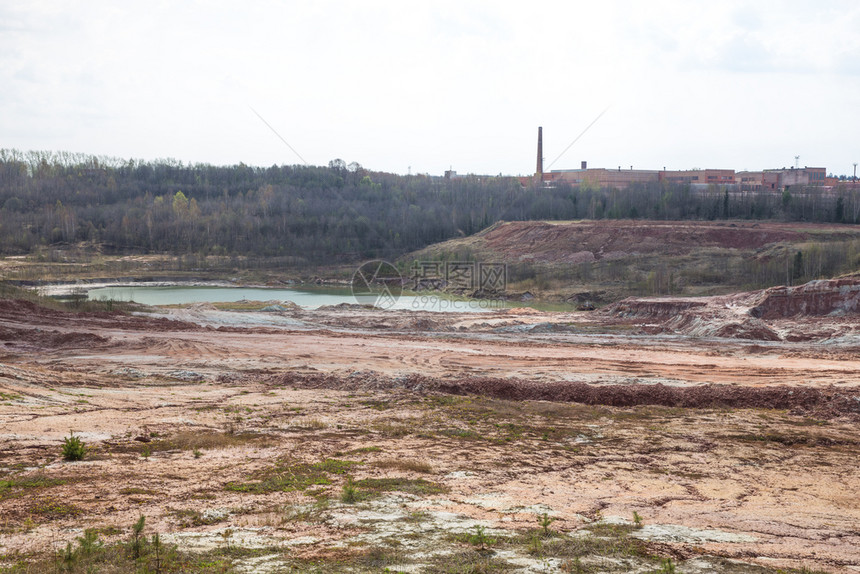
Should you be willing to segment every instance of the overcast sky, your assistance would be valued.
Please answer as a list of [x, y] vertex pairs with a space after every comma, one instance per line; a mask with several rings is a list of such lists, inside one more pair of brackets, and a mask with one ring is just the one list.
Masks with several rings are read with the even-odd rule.
[[543, 126], [546, 167], [604, 110], [609, 109], [552, 168], [574, 168], [587, 159], [590, 167], [761, 169], [794, 165], [825, 166], [830, 172], [850, 174], [860, 153], [860, 2], [847, 1], [532, 1], [252, 1], [0, 1], [0, 148], [60, 150], [142, 159], [171, 158], [194, 163], [270, 165], [303, 163], [253, 112], [257, 111], [309, 164], [322, 165], [337, 157], [380, 171], [440, 174], [450, 167], [461, 173], [526, 174], [535, 170], [537, 126]]

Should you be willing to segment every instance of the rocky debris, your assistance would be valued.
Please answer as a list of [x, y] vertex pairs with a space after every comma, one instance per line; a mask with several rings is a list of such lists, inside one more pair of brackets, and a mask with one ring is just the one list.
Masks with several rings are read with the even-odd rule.
[[782, 340], [777, 332], [770, 328], [761, 321], [748, 320], [743, 322], [725, 324], [714, 331], [713, 335], [717, 337], [722, 337], [740, 339], [775, 341]]
[[639, 326], [647, 333], [672, 333], [703, 337], [721, 337], [739, 339], [774, 341], [784, 340], [799, 341], [834, 338], [857, 333], [857, 322], [849, 320], [834, 324], [831, 329], [822, 329], [815, 323], [819, 318], [848, 319], [860, 315], [860, 279], [842, 279], [813, 281], [797, 287], [776, 287], [758, 291], [721, 296], [691, 298], [673, 297], [649, 298], [628, 298], [607, 307], [599, 312], [603, 317]]
[[217, 307], [211, 303], [207, 302], [197, 302], [193, 303], [187, 304], [186, 309], [190, 311], [198, 312], [211, 311], [218, 311]]
[[609, 307], [606, 312], [624, 319], [646, 319], [650, 320], [674, 318], [693, 309], [700, 309], [708, 306], [708, 301], [704, 300], [688, 298], [627, 298]]
[[302, 308], [294, 302], [284, 300], [286, 301], [267, 301], [265, 306], [260, 309], [261, 312], [276, 312], [281, 313], [283, 312], [298, 311]]
[[205, 376], [200, 373], [193, 371], [182, 369], [175, 370], [171, 370], [165, 374], [170, 377], [177, 380], [184, 381], [198, 381], [205, 380]]
[[366, 305], [355, 303], [340, 303], [333, 305], [324, 305], [317, 308], [317, 311], [335, 311], [358, 310], [362, 310], [375, 309], [374, 305]]
[[569, 324], [553, 322], [542, 322], [538, 323], [513, 325], [505, 325], [491, 329], [495, 332], [504, 333], [533, 333], [537, 334], [544, 333], [573, 333], [581, 331], [576, 326]]
[[420, 317], [413, 320], [409, 320], [399, 327], [403, 330], [422, 331], [439, 331], [441, 326], [439, 322], [425, 317]]

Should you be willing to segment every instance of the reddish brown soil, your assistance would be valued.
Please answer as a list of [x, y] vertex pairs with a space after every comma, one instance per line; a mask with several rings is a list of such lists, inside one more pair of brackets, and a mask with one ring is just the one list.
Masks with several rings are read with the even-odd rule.
[[398, 378], [381, 377], [374, 374], [361, 373], [357, 376], [311, 375], [289, 372], [269, 378], [266, 382], [273, 385], [301, 388], [360, 390], [404, 389], [416, 392], [438, 392], [456, 395], [477, 395], [515, 401], [539, 400], [625, 407], [644, 405], [699, 409], [708, 408], [751, 408], [788, 410], [795, 414], [825, 419], [843, 417], [860, 421], [860, 386], [848, 389], [826, 388], [812, 388], [784, 385], [753, 388], [749, 387], [710, 384], [691, 387], [668, 386], [659, 383], [650, 385], [644, 384], [597, 385], [565, 381], [535, 381], [512, 378], [503, 379], [480, 377], [441, 379], [415, 375]]
[[705, 248], [738, 249], [759, 249], [769, 244], [787, 241], [799, 241], [809, 237], [805, 231], [820, 233], [830, 229], [834, 234], [845, 233], [845, 226], [831, 226], [796, 224], [733, 222], [653, 222], [608, 220], [573, 222], [505, 222], [475, 236], [487, 249], [503, 255], [508, 262], [525, 257], [535, 261], [555, 263], [571, 261], [597, 260], [622, 254], [680, 255]]
[[87, 312], [83, 313], [45, 308], [29, 301], [19, 300], [0, 300], [0, 323], [16, 323], [30, 327], [52, 327], [58, 325], [65, 327], [73, 327], [78, 325], [82, 328], [95, 328], [141, 330], [161, 332], [168, 331], [193, 331], [202, 329], [197, 324], [158, 317], [153, 317], [129, 315], [118, 311], [112, 312]]
[[843, 279], [830, 281], [815, 281], [796, 287], [779, 287], [765, 290], [761, 299], [750, 311], [750, 315], [765, 319], [796, 317], [822, 316], [834, 314], [854, 316], [860, 318], [860, 279]]
[[[229, 481], [248, 481], [286, 459], [309, 462], [347, 456], [364, 462], [355, 472], [356, 479], [427, 476], [451, 489], [445, 496], [413, 502], [514, 530], [535, 527], [535, 513], [521, 509], [544, 504], [559, 517], [553, 527], [571, 532], [600, 515], [630, 517], [635, 510], [650, 524], [717, 530], [748, 536], [741, 542], [679, 540], [663, 551], [678, 556], [716, 555], [780, 567], [806, 566], [847, 573], [860, 569], [856, 465], [860, 356], [857, 345], [857, 315], [801, 315], [772, 319], [752, 317], [748, 311], [771, 296], [764, 292], [726, 299], [635, 301], [602, 312], [555, 314], [524, 310], [468, 314], [433, 314], [344, 309], [286, 314], [304, 324], [295, 329], [202, 327], [208, 311], [174, 310], [166, 317], [62, 313], [12, 301], [0, 305], [0, 427], [4, 446], [0, 455], [0, 478], [41, 474], [56, 481], [0, 499], [2, 553], [51, 551], [80, 535], [82, 527], [126, 529], [145, 511], [150, 530], [168, 533], [265, 527], [278, 542], [316, 534], [323, 540], [296, 548], [294, 555], [328, 556], [357, 532], [332, 519], [323, 524], [284, 521], [284, 504], [313, 505], [313, 499], [297, 492], [256, 495], [227, 490]], [[203, 433], [238, 436], [248, 432], [255, 442], [208, 447], [200, 459], [188, 448], [159, 451], [143, 460], [138, 439]], [[95, 449], [83, 463], [61, 463], [58, 445], [71, 428]], [[772, 341], [694, 335], [699, 330], [730, 328], [761, 325], [779, 336]], [[187, 524], [188, 513], [223, 509], [232, 513], [213, 524]], [[418, 459], [432, 468], [428, 475], [390, 469], [385, 462]], [[326, 492], [336, 499], [345, 477], [336, 476]]]

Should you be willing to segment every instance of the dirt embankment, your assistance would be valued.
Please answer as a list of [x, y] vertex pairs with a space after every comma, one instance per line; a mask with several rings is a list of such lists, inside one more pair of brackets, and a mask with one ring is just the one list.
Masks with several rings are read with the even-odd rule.
[[117, 312], [75, 312], [50, 309], [25, 300], [0, 300], [0, 322], [7, 324], [0, 326], [0, 341], [6, 346], [23, 345], [28, 347], [55, 348], [81, 348], [106, 343], [110, 340], [104, 333], [109, 330], [126, 330], [155, 332], [196, 331], [203, 328], [197, 324], [156, 317], [135, 316]]
[[[860, 229], [842, 225], [736, 221], [732, 222], [599, 220], [567, 222], [547, 221], [525, 221], [501, 222], [472, 236], [454, 239], [430, 246], [414, 254], [415, 259], [433, 258], [441, 255], [468, 252], [475, 256], [499, 261], [565, 265], [634, 258], [663, 257], [662, 262], [671, 266], [672, 259], [692, 256], [723, 260], [730, 255], [759, 259], [770, 246], [792, 245], [800, 249], [806, 242], [827, 243], [860, 239]], [[731, 282], [734, 277], [726, 276], [716, 283]]]
[[539, 262], [561, 262], [578, 263], [635, 254], [685, 254], [700, 248], [757, 249], [772, 243], [803, 240], [804, 234], [789, 228], [771, 224], [755, 224], [684, 222], [592, 221], [579, 222], [508, 222], [494, 227], [479, 236], [489, 250], [505, 254], [509, 260], [526, 258]]
[[0, 317], [6, 320], [34, 325], [51, 326], [59, 324], [79, 324], [83, 326], [102, 327], [154, 331], [188, 331], [199, 330], [203, 328], [197, 324], [158, 317], [148, 317], [140, 315], [130, 315], [118, 311], [104, 312], [78, 312], [50, 309], [25, 300], [0, 300]]
[[797, 287], [778, 287], [765, 290], [760, 301], [750, 309], [749, 315], [764, 319], [774, 319], [791, 317], [860, 315], [860, 279], [842, 279], [826, 281], [813, 281]]
[[773, 341], [827, 340], [860, 334], [858, 323], [860, 316], [860, 279], [838, 279], [813, 281], [797, 287], [778, 287], [757, 291], [732, 295], [695, 298], [629, 298], [609, 306], [598, 315], [608, 320], [616, 320], [639, 326], [647, 333], [674, 333], [690, 335]]
[[860, 421], [860, 389], [814, 388], [785, 385], [762, 387], [748, 387], [710, 384], [691, 387], [670, 386], [659, 384], [596, 385], [569, 381], [541, 381], [513, 378], [467, 377], [452, 379], [443, 379], [418, 375], [391, 378], [371, 372], [357, 373], [344, 377], [332, 374], [306, 374], [288, 372], [268, 378], [264, 381], [272, 386], [285, 387], [348, 390], [380, 390], [399, 389], [417, 392], [437, 392], [455, 395], [476, 395], [514, 401], [537, 400], [623, 407], [650, 405], [683, 408], [760, 408], [788, 410], [794, 414], [824, 418], [846, 417]]

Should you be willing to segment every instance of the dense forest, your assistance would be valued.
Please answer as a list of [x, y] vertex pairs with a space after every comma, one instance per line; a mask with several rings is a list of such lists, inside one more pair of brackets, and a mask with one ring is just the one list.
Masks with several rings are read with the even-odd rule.
[[0, 253], [27, 254], [52, 245], [91, 243], [107, 253], [155, 253], [279, 257], [300, 265], [322, 265], [378, 257], [391, 258], [452, 237], [472, 234], [500, 220], [636, 218], [651, 219], [777, 219], [796, 221], [860, 223], [860, 192], [839, 187], [827, 194], [814, 188], [775, 194], [771, 192], [728, 192], [717, 189], [696, 192], [685, 185], [638, 185], [626, 190], [522, 186], [516, 178], [474, 176], [454, 179], [418, 175], [404, 176], [375, 172], [336, 159], [324, 167], [302, 166], [253, 167], [242, 164], [232, 166], [186, 165], [175, 160], [139, 161], [65, 153], [0, 151]]

